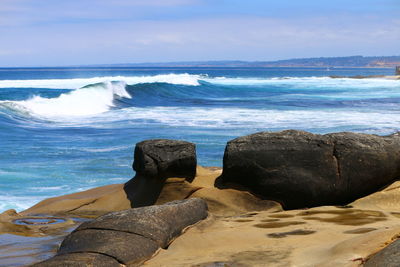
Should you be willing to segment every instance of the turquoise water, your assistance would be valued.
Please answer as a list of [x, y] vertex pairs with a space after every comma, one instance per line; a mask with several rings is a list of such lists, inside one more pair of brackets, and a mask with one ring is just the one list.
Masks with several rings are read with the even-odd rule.
[[45, 198], [83, 190], [102, 185], [125, 182], [135, 174], [131, 168], [134, 144], [144, 139], [159, 138], [183, 139], [197, 144], [199, 164], [210, 166], [221, 166], [224, 148], [227, 141], [238, 136], [265, 130], [299, 129], [319, 133], [342, 131], [352, 131], [385, 135], [400, 129], [400, 80], [328, 78], [332, 75], [393, 75], [392, 69], [350, 69], [284, 68], [244, 69], [192, 68], [113, 68], [109, 69], [73, 68], [51, 69], [0, 69], [0, 205], [0, 212], [10, 208], [22, 210]]

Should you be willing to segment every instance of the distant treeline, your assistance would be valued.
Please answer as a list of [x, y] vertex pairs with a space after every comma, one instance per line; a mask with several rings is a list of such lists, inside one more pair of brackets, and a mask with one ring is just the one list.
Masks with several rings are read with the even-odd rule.
[[272, 61], [199, 61], [177, 62], [151, 63], [131, 63], [121, 64], [99, 65], [94, 65], [98, 67], [394, 67], [400, 65], [400, 56], [376, 56], [372, 57], [356, 56], [349, 56], [347, 57], [330, 57], [308, 58], [302, 58]]

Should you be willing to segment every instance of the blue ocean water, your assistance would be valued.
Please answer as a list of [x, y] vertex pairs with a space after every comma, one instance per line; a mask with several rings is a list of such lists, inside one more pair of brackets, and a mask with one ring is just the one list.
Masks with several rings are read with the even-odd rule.
[[221, 166], [224, 148], [227, 141], [236, 137], [260, 131], [273, 131], [285, 129], [299, 129], [319, 133], [342, 131], [352, 131], [385, 135], [400, 129], [400, 80], [370, 79], [328, 78], [333, 75], [345, 76], [362, 75], [393, 75], [393, 69], [296, 68], [135, 68], [34, 68], [30, 69], [0, 69], [0, 212], [10, 208], [22, 210], [45, 198], [83, 190], [102, 185], [125, 182], [135, 174], [131, 168], [134, 144], [144, 139], [161, 138], [181, 139], [197, 143], [198, 164], [209, 166]]

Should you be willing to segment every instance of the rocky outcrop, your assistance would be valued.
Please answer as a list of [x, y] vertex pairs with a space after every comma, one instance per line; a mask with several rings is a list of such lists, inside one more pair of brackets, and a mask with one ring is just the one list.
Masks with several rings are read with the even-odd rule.
[[[124, 210], [133, 207], [141, 207], [155, 204], [164, 185], [167, 178], [172, 177], [182, 177], [186, 181], [192, 181], [196, 174], [196, 156], [195, 145], [189, 142], [174, 140], [158, 139], [156, 140], [147, 140], [136, 144], [133, 167], [136, 172], [135, 177], [124, 184], [114, 184], [95, 188], [85, 191], [47, 199], [22, 212], [23, 215], [41, 214], [74, 215], [74, 216], [95, 217], [114, 211]], [[175, 200], [170, 198], [169, 201]]]
[[161, 205], [132, 209], [111, 213], [100, 217], [93, 221], [84, 223], [64, 239], [55, 257], [42, 263], [39, 263], [33, 266], [63, 266], [63, 264], [70, 266], [78, 266], [82, 260], [95, 265], [96, 262], [101, 262], [109, 264], [108, 266], [117, 266], [120, 264], [135, 266], [150, 258], [159, 248], [166, 248], [172, 240], [181, 234], [184, 229], [206, 218], [207, 216], [207, 203], [203, 200], [194, 198], [186, 200], [172, 202]]
[[275, 133], [263, 132], [241, 137], [228, 142], [224, 155], [223, 172], [217, 183], [221, 187], [239, 186], [250, 190], [263, 198], [275, 200], [279, 202], [289, 209], [325, 205], [333, 205], [344, 204], [374, 192], [391, 183], [400, 177], [400, 138], [396, 135], [384, 137], [372, 135], [352, 133], [338, 133], [323, 135], [318, 135], [300, 131], [289, 130]]
[[267, 210], [271, 212], [282, 211], [282, 208], [280, 204], [274, 201], [261, 199], [248, 192], [238, 190], [229, 188], [227, 189], [219, 189], [215, 187], [215, 181], [221, 174], [221, 168], [205, 168], [198, 165], [195, 178], [192, 182], [188, 182], [185, 178], [169, 178], [167, 179], [157, 200], [156, 204], [162, 204], [174, 200], [180, 200], [190, 198], [200, 198], [205, 200], [208, 205], [209, 212], [217, 216], [232, 216], [254, 211], [265, 211]]
[[197, 164], [196, 157], [195, 145], [189, 142], [174, 140], [159, 139], [155, 140], [147, 140], [136, 144], [135, 150], [133, 167], [136, 172], [136, 176], [125, 184], [124, 189], [133, 207], [138, 207], [152, 205], [155, 203], [164, 185], [165, 181], [168, 177], [183, 177], [190, 181], [195, 177]]

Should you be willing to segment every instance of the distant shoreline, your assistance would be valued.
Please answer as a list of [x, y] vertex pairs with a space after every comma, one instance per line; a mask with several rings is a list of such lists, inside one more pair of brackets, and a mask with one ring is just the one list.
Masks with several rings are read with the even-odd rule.
[[114, 70], [123, 69], [125, 70], [130, 69], [172, 69], [170, 70], [179, 69], [186, 69], [190, 68], [197, 69], [257, 69], [280, 68], [288, 68], [292, 69], [296, 68], [309, 69], [325, 69], [329, 68], [336, 69], [394, 69], [394, 67], [378, 67], [370, 66], [366, 67], [344, 66], [316, 67], [318, 66], [275, 66], [255, 67], [237, 66], [239, 67], [229, 66], [125, 66], [127, 67], [121, 66], [65, 66], [45, 66], [41, 67], [0, 67], [0, 71], [17, 70], [23, 71], [36, 70], [43, 70], [41, 71], [50, 70], [66, 70], [64, 71], [81, 69], [90, 70], [95, 70], [99, 69], [104, 70], [110, 69]]
[[400, 56], [347, 56], [345, 57], [325, 57], [303, 58], [297, 58], [280, 60], [268, 61], [223, 60], [185, 61], [159, 62], [123, 63], [78, 64], [61, 66], [45, 66], [15, 67], [0, 67], [0, 68], [84, 68], [167, 68], [250, 68], [374, 68], [394, 68], [400, 65]]

